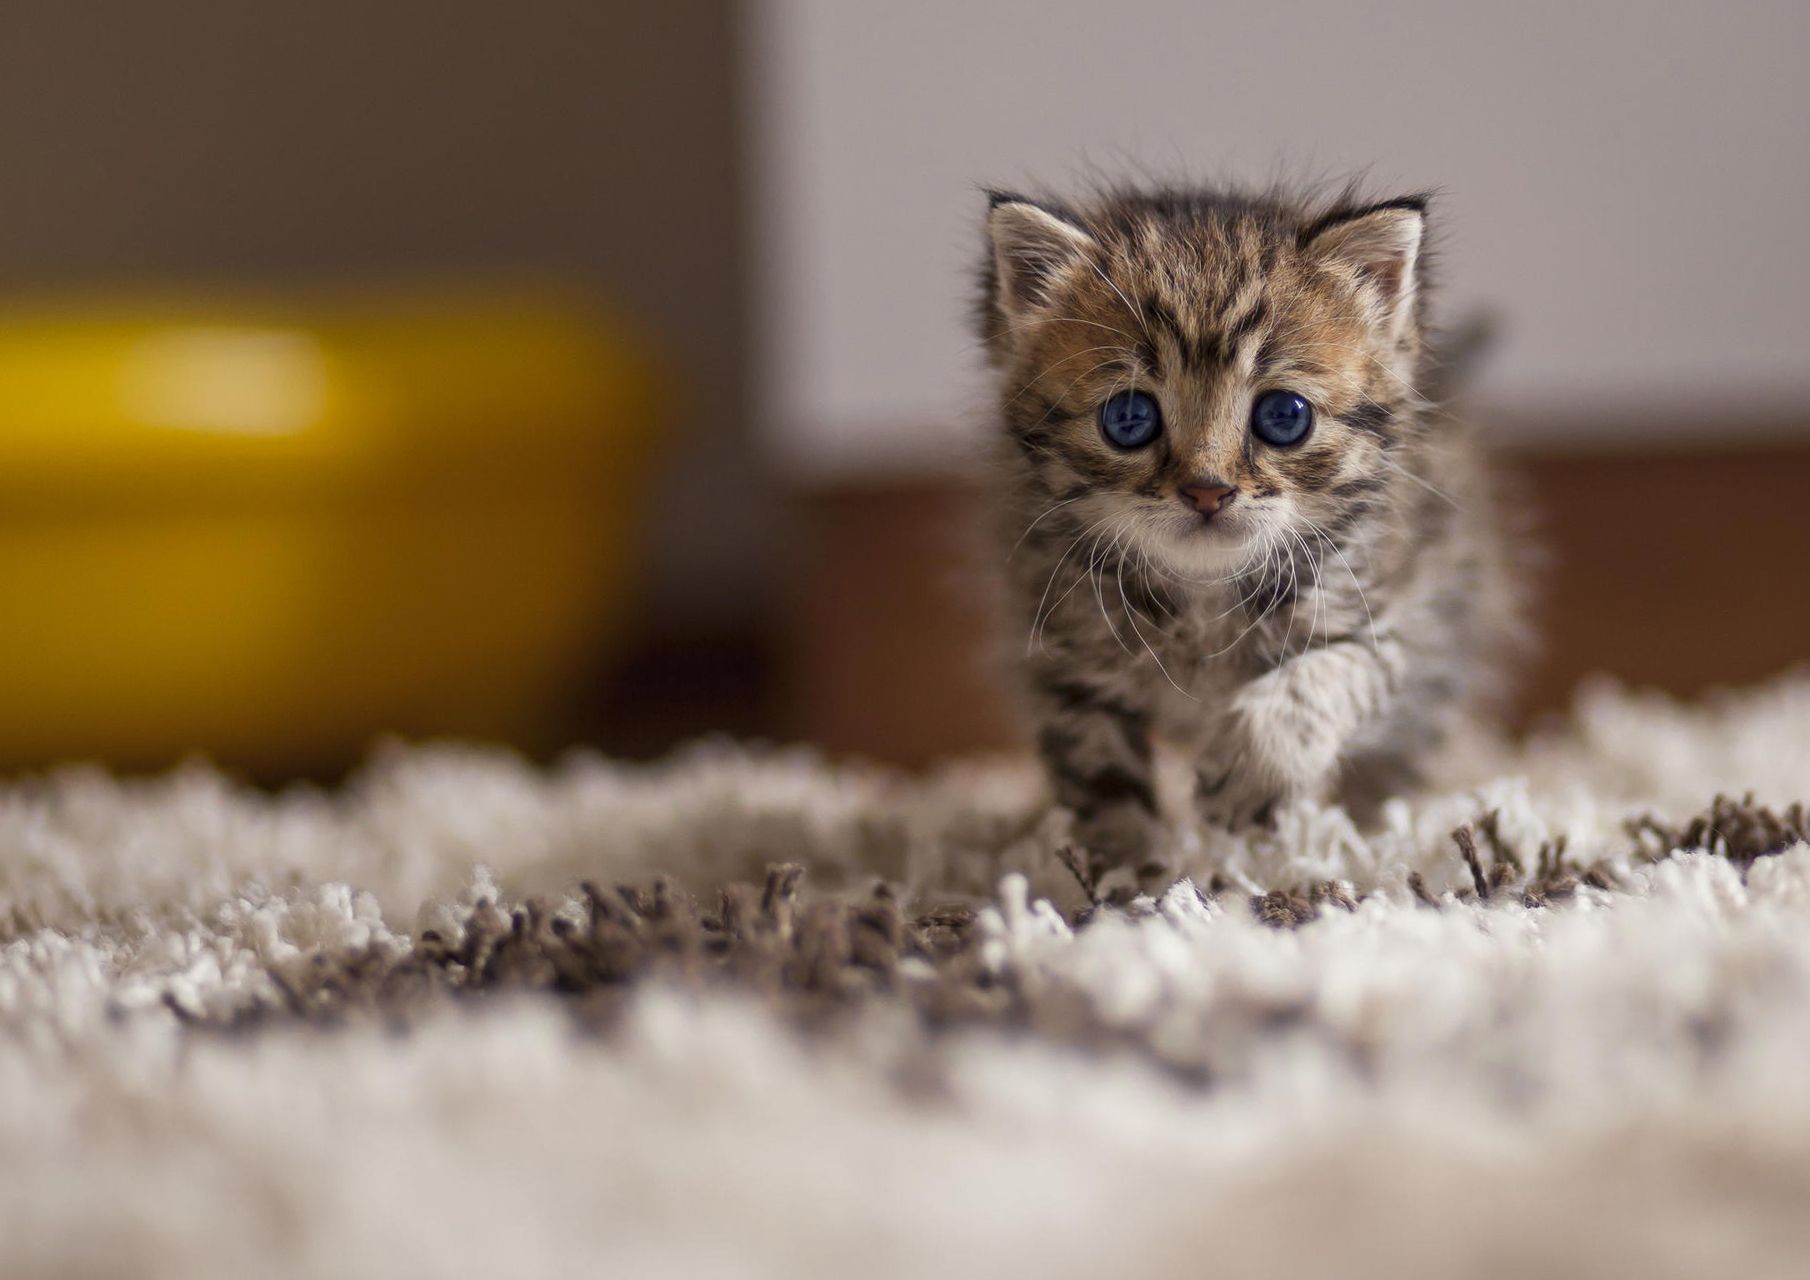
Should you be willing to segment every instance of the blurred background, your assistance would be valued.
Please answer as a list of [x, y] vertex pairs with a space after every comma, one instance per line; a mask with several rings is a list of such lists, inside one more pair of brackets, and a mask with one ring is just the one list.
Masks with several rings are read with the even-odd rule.
[[1017, 739], [989, 642], [974, 482], [985, 385], [965, 319], [985, 184], [1058, 186], [1095, 175], [1261, 180], [1365, 171], [1376, 188], [1437, 188], [1445, 316], [1490, 315], [1499, 334], [1473, 407], [1518, 471], [1553, 554], [1522, 717], [1563, 705], [1579, 677], [1598, 670], [1684, 694], [1770, 675], [1805, 658], [1810, 605], [1800, 579], [1810, 472], [1810, 195], [1808, 7], [1795, 0], [1483, 4], [1155, 0], [867, 4], [820, 0], [252, 5], [7, 2], [0, 25], [0, 769], [79, 758], [146, 770], [201, 752], [256, 778], [338, 775], [381, 733], [502, 740], [542, 756], [579, 741], [642, 757], [706, 731], [798, 739], [909, 764]]

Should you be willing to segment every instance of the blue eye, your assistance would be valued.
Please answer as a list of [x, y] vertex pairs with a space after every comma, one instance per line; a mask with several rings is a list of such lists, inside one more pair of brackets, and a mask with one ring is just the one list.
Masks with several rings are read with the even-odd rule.
[[1289, 447], [1301, 443], [1311, 431], [1314, 420], [1313, 408], [1305, 398], [1291, 391], [1273, 390], [1259, 396], [1253, 405], [1251, 421], [1252, 432], [1265, 443], [1277, 447]]
[[1138, 391], [1125, 391], [1114, 395], [1102, 403], [1099, 412], [1100, 429], [1108, 442], [1121, 450], [1134, 450], [1148, 445], [1161, 433], [1162, 425], [1160, 409], [1153, 397]]

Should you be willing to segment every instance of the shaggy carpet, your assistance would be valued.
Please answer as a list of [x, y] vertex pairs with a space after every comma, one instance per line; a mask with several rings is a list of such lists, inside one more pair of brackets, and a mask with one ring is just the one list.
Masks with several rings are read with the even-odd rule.
[[789, 752], [707, 744], [651, 768], [580, 757], [540, 772], [498, 752], [394, 747], [342, 791], [258, 795], [200, 767], [143, 783], [78, 769], [0, 786], [0, 1275], [481, 1275], [574, 1272], [627, 1276], [1180, 1275], [1248, 1276], [1805, 1275], [1810, 1257], [1810, 856], [1800, 798], [1810, 793], [1810, 680], [1795, 679], [1693, 708], [1600, 688], [1569, 719], [1518, 748], [1455, 750], [1439, 789], [1389, 806], [1378, 829], [1359, 831], [1339, 810], [1301, 809], [1252, 839], [1175, 827], [1164, 877], [1147, 887], [1085, 883], [1024, 762], [977, 760], [920, 780]]

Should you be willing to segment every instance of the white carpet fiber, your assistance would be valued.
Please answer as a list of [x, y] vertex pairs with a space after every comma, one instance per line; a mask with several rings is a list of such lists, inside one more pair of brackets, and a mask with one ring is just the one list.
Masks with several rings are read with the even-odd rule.
[[[1092, 911], [1059, 857], [1061, 818], [1038, 812], [1034, 776], [1017, 761], [971, 763], [920, 782], [789, 753], [703, 747], [652, 769], [578, 758], [546, 773], [485, 751], [391, 748], [345, 792], [258, 796], [199, 769], [140, 784], [81, 770], [0, 786], [0, 1275], [446, 1276], [572, 1273], [618, 1276], [1778, 1276], [1810, 1274], [1810, 849], [1787, 839], [1737, 857], [1742, 837], [1701, 824], [1692, 851], [1624, 824], [1645, 815], [1678, 833], [1722, 791], [1778, 809], [1810, 795], [1810, 682], [1799, 679], [1693, 708], [1598, 690], [1569, 725], [1513, 754], [1466, 753], [1445, 790], [1391, 807], [1385, 829], [1360, 836], [1339, 811], [1289, 813], [1274, 836], [1248, 841], [1177, 830], [1172, 859], [1185, 877], [1158, 897]], [[449, 949], [539, 894], [530, 933], [591, 938], [581, 881], [645, 886], [661, 874], [702, 903], [787, 861], [806, 869], [797, 905], [864, 903], [883, 879], [906, 917], [966, 902], [983, 908], [943, 955], [898, 954], [868, 988], [806, 1002], [780, 968], [758, 983], [710, 969], [705, 949], [575, 995], [538, 959], [478, 987], [481, 960], [430, 961], [433, 982], [409, 995], [352, 999], [318, 975], [357, 956], [360, 973], [403, 972], [429, 929]], [[1474, 875], [1450, 834], [1496, 814]], [[941, 982], [968, 1003], [948, 1017], [924, 993]], [[789, 946], [792, 916], [773, 916], [761, 946]], [[1266, 922], [1255, 899], [1272, 890], [1296, 904]]]

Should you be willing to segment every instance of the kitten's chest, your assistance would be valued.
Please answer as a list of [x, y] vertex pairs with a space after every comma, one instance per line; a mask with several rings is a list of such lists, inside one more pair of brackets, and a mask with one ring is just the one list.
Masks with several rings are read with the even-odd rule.
[[1265, 630], [1263, 620], [1253, 618], [1234, 595], [1223, 598], [1203, 596], [1160, 618], [1156, 628], [1144, 628], [1148, 644], [1128, 657], [1138, 670], [1139, 681], [1154, 703], [1179, 718], [1193, 717], [1225, 701], [1260, 666]]

